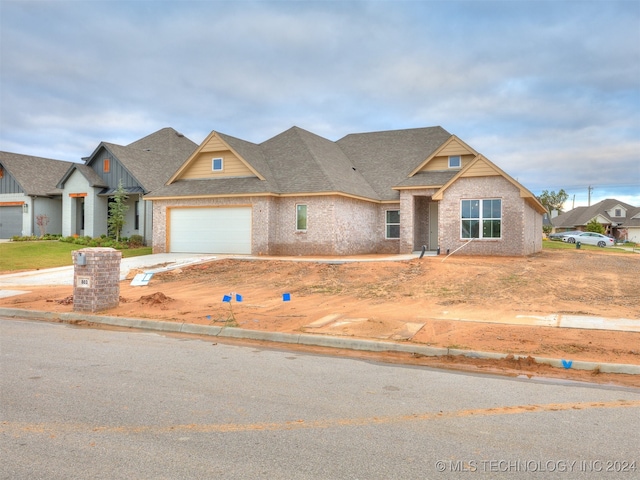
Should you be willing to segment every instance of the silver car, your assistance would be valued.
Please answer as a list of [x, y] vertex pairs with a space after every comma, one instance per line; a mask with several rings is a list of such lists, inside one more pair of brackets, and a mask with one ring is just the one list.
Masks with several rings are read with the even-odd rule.
[[593, 232], [582, 232], [577, 234], [572, 234], [563, 236], [562, 240], [565, 242], [574, 244], [579, 241], [582, 244], [592, 245], [600, 247], [614, 246], [614, 239], [605, 235]]

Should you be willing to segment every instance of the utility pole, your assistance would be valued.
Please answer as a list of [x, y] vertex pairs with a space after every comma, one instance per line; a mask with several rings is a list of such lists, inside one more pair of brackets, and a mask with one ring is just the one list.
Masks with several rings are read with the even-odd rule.
[[591, 193], [594, 188], [595, 187], [589, 186], [588, 187], [588, 206], [592, 205], [591, 204]]

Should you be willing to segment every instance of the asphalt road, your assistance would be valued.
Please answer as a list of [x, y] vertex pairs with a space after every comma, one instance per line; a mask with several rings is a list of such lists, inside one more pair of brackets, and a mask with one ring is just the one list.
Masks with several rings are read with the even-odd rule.
[[262, 348], [228, 345], [199, 339], [162, 336], [158, 334], [87, 329], [58, 324], [0, 319], [0, 479], [371, 479], [528, 478], [638, 478], [640, 474], [640, 389], [475, 375]]

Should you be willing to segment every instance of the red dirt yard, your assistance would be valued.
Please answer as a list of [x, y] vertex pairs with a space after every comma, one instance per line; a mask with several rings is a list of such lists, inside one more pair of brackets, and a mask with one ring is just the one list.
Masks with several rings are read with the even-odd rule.
[[[270, 331], [305, 333], [407, 342], [425, 345], [530, 356], [612, 363], [640, 364], [640, 333], [506, 324], [518, 321], [518, 316], [581, 315], [640, 320], [640, 255], [580, 250], [545, 250], [530, 257], [494, 257], [444, 256], [398, 261], [383, 261], [381, 257], [367, 257], [367, 261], [351, 262], [336, 258], [311, 261], [307, 259], [222, 259], [154, 275], [148, 286], [132, 287], [129, 280], [121, 282], [120, 306], [102, 313], [106, 315], [225, 326], [235, 324], [241, 328]], [[386, 353], [384, 360], [515, 374], [551, 376], [640, 386], [639, 376], [601, 374], [553, 368], [524, 360], [483, 361], [456, 357], [432, 358]], [[0, 306], [56, 312], [72, 312], [72, 286], [28, 287], [29, 293], [0, 300]], [[381, 358], [380, 354], [348, 353], [355, 356]], [[230, 303], [222, 302], [223, 295], [233, 296]], [[290, 293], [291, 301], [283, 302], [283, 293]], [[242, 301], [237, 303], [235, 294], [242, 295]]]

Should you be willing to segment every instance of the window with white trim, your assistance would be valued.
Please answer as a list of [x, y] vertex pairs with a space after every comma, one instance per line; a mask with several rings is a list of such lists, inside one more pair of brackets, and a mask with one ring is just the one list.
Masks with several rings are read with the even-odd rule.
[[296, 230], [301, 231], [307, 231], [307, 205], [303, 204], [296, 204]]
[[223, 171], [223, 158], [213, 158], [212, 161], [212, 171], [216, 172], [219, 171]]
[[449, 156], [448, 159], [448, 167], [451, 168], [460, 168], [461, 166], [461, 158], [460, 154], [455, 156]]
[[501, 225], [502, 221], [501, 204], [501, 199], [475, 199], [471, 200], [461, 200], [461, 238], [466, 239], [497, 239], [501, 238]]
[[400, 239], [400, 210], [387, 210], [385, 213], [386, 216], [385, 221], [385, 239]]

